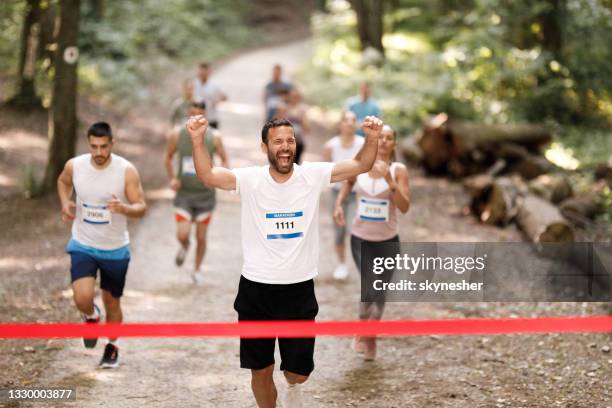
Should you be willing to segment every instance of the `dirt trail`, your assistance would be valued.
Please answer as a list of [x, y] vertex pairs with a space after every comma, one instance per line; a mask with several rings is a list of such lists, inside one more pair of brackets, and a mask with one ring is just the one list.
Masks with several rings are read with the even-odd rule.
[[[305, 387], [305, 406], [426, 407], [536, 407], [543, 406], [600, 407], [610, 405], [611, 355], [599, 351], [611, 338], [605, 335], [550, 335], [538, 336], [457, 337], [453, 338], [429, 337], [382, 339], [380, 356], [374, 363], [365, 363], [349, 349], [350, 338], [321, 338], [317, 340], [315, 372]], [[236, 407], [255, 406], [249, 387], [250, 373], [238, 368], [238, 339], [121, 339], [121, 367], [116, 370], [99, 370], [96, 365], [103, 349], [85, 350], [78, 340], [68, 341], [51, 367], [37, 380], [39, 384], [77, 386], [78, 407]], [[241, 259], [238, 197], [219, 191], [219, 203], [209, 231], [209, 247], [204, 268], [208, 280], [203, 287], [193, 287], [186, 270], [177, 270], [172, 261], [176, 248], [171, 200], [161, 200], [154, 205], [133, 236], [133, 257], [123, 302], [126, 321], [234, 321], [233, 303], [240, 274]], [[221, 124], [232, 167], [264, 163], [265, 157], [259, 150], [259, 130], [262, 118], [261, 93], [273, 63], [280, 62], [290, 72], [309, 55], [309, 42], [255, 51], [235, 59], [216, 72], [216, 78], [227, 91], [231, 99], [221, 110]], [[484, 227], [461, 215], [462, 201], [461, 187], [443, 180], [426, 178], [414, 170], [411, 179], [414, 204], [408, 216], [403, 218], [401, 228], [403, 241], [480, 241], [521, 240], [519, 233], [513, 229], [502, 230]], [[440, 318], [476, 316], [601, 313], [601, 305], [573, 304], [408, 304], [389, 304], [386, 318]], [[337, 284], [330, 278], [333, 267], [331, 219], [328, 215], [328, 198], [325, 194], [322, 201], [320, 276], [316, 279], [321, 320], [355, 318], [359, 288], [356, 272], [347, 283]], [[308, 158], [317, 159], [321, 140], [310, 140]], [[274, 374], [280, 389], [285, 386], [279, 371]], [[185, 264], [192, 262], [192, 253]]]

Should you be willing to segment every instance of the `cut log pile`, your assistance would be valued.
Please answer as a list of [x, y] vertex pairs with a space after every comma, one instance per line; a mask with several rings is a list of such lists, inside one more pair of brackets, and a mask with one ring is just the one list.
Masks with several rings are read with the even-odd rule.
[[[427, 120], [422, 129], [402, 141], [401, 150], [405, 159], [412, 164], [421, 165], [431, 174], [445, 175], [455, 178], [463, 178], [463, 183], [471, 198], [470, 210], [482, 223], [499, 226], [505, 226], [512, 222], [516, 223], [529, 239], [535, 242], [572, 242], [575, 238], [574, 227], [587, 225], [601, 210], [601, 195], [597, 188], [577, 194], [573, 192], [568, 172], [558, 167], [544, 157], [543, 150], [553, 139], [545, 127], [535, 124], [516, 124], [490, 125], [451, 119], [447, 114], [441, 113]], [[612, 185], [612, 157], [610, 162], [599, 165], [595, 168], [594, 178], [603, 180], [598, 185]]]

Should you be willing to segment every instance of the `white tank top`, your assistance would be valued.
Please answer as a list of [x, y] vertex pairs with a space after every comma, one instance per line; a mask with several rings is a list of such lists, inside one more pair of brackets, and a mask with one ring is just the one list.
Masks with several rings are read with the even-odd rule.
[[123, 203], [127, 201], [125, 194], [125, 176], [126, 170], [130, 163], [121, 157], [111, 153], [111, 163], [104, 169], [96, 169], [91, 163], [91, 154], [85, 154], [73, 158], [73, 184], [76, 194], [76, 217], [73, 222], [72, 229], [72, 238], [82, 244], [104, 250], [114, 250], [129, 244], [129, 234], [127, 230], [127, 221], [126, 216], [110, 212], [106, 206], [107, 201], [111, 199], [114, 193]]
[[[336, 136], [329, 140], [329, 145], [331, 149], [331, 158], [332, 162], [336, 163], [343, 160], [350, 159], [354, 158], [356, 154], [360, 151], [364, 143], [364, 138], [360, 136], [354, 136], [354, 141], [351, 147], [346, 148], [342, 146], [342, 140], [341, 136]], [[340, 190], [342, 186], [343, 182], [336, 182], [333, 187], [336, 190]]]

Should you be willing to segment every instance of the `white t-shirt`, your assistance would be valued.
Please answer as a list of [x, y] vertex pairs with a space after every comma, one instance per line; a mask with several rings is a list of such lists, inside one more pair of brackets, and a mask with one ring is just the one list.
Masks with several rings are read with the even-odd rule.
[[324, 162], [305, 162], [301, 165], [294, 164], [293, 174], [285, 183], [276, 183], [269, 172], [269, 166], [257, 166], [232, 170], [236, 177], [236, 192], [241, 196], [241, 223], [244, 260], [242, 275], [249, 280], [271, 284], [288, 284], [301, 282], [311, 279], [317, 275], [319, 252], [319, 203], [321, 190], [330, 185], [332, 170], [335, 164]]
[[194, 85], [193, 92], [193, 99], [198, 102], [204, 101], [206, 104], [206, 109], [207, 117], [211, 122], [218, 119], [216, 104], [221, 100], [222, 92], [219, 86], [212, 80], [209, 78], [204, 84], [199, 78], [195, 78], [193, 84]]

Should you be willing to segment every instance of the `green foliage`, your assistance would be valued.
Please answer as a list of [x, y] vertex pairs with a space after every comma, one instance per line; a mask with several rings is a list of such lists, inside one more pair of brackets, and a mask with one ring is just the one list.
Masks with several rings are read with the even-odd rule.
[[160, 72], [176, 69], [183, 64], [207, 60], [213, 61], [228, 54], [232, 50], [250, 44], [249, 31], [242, 23], [246, 0], [215, 1], [211, 0], [131, 0], [118, 2], [106, 1], [105, 15], [99, 19], [88, 1], [83, 4], [80, 45], [83, 55], [80, 73], [83, 80], [94, 87], [107, 88], [120, 97], [146, 97], [145, 84], [153, 82], [159, 77]]
[[313, 28], [316, 41], [315, 56], [311, 65], [303, 69], [301, 76], [309, 99], [339, 109], [346, 97], [357, 92], [357, 84], [364, 79], [372, 81], [375, 95], [382, 104], [386, 119], [400, 129], [406, 131], [419, 126], [424, 116], [443, 110], [456, 117], [492, 123], [515, 121], [546, 121], [561, 125], [605, 127], [612, 123], [612, 66], [609, 62], [612, 58], [612, 11], [607, 3], [595, 0], [570, 0], [558, 2], [565, 5], [554, 15], [560, 31], [561, 49], [555, 49], [544, 35], [543, 21], [553, 11], [550, 0], [476, 0], [464, 1], [442, 0], [397, 0], [390, 3], [385, 17], [386, 33], [384, 38], [387, 60], [382, 67], [369, 66], [359, 51], [355, 29], [355, 16], [344, 1], [332, 1], [329, 13], [314, 16]]
[[13, 72], [17, 71], [19, 47], [14, 46], [18, 43], [21, 34], [21, 30], [25, 8], [25, 2], [18, 0], [3, 0], [0, 4], [0, 70]]
[[[161, 73], [179, 69], [186, 65], [201, 61], [214, 61], [229, 54], [233, 50], [251, 45], [257, 37], [253, 35], [253, 29], [246, 26], [244, 20], [251, 7], [249, 0], [105, 0], [103, 4], [104, 16], [97, 16], [93, 1], [82, 0], [79, 45], [81, 58], [79, 62], [80, 84], [86, 88], [113, 94], [116, 100], [129, 100], [147, 98], [146, 85], [159, 79]], [[0, 4], [0, 70], [14, 74], [17, 69], [19, 47], [15, 46], [20, 39], [25, 9], [25, 0], [2, 0]], [[50, 89], [49, 81], [52, 76], [52, 71], [40, 71], [37, 80], [38, 93], [48, 97]], [[56, 5], [56, 0], [49, 0], [42, 3]]]

